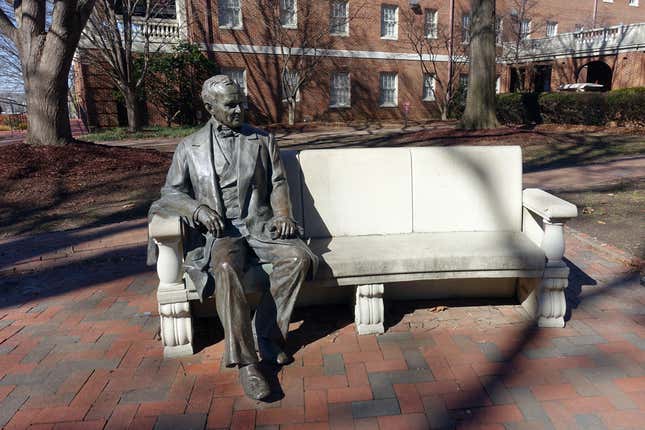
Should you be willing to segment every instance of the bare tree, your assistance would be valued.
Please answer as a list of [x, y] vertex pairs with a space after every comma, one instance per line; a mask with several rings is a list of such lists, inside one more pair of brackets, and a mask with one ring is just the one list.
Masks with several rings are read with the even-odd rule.
[[95, 68], [107, 74], [123, 98], [127, 113], [128, 131], [138, 131], [142, 125], [142, 105], [139, 99], [147, 76], [150, 59], [168, 44], [177, 40], [171, 32], [159, 31], [161, 21], [166, 15], [168, 2], [174, 9], [174, 3], [157, 0], [98, 0], [83, 35], [81, 58]]
[[13, 43], [20, 59], [28, 112], [28, 127], [27, 142], [40, 145], [63, 144], [72, 140], [67, 100], [68, 88], [68, 76], [74, 53], [78, 45], [82, 31], [96, 0], [60, 0], [53, 2], [53, 6], [48, 9], [46, 0], [13, 0], [13, 12], [8, 13], [0, 9], [0, 33]]
[[288, 123], [292, 126], [295, 122], [297, 104], [301, 92], [320, 70], [320, 65], [324, 58], [325, 50], [333, 48], [334, 38], [330, 36], [330, 32], [339, 31], [349, 26], [350, 22], [359, 17], [367, 1], [357, 2], [349, 2], [345, 14], [333, 19], [331, 25], [326, 16], [331, 12], [323, 8], [330, 8], [330, 3], [316, 0], [258, 0], [257, 7], [253, 8], [252, 20], [260, 25], [266, 37], [273, 45], [279, 47], [276, 53], [277, 69], [281, 86], [281, 100], [288, 104]]
[[538, 0], [510, 0], [507, 13], [498, 17], [503, 24], [500, 37], [503, 41], [503, 48], [501, 56], [501, 60], [511, 66], [511, 72], [516, 84], [515, 91], [526, 91], [530, 89], [528, 83], [528, 78], [532, 73], [532, 68], [530, 64], [520, 65], [520, 58], [523, 51], [530, 42], [538, 33], [538, 29], [546, 28], [547, 20], [539, 13]]
[[461, 120], [461, 126], [466, 129], [478, 129], [493, 128], [498, 126], [495, 107], [496, 99], [495, 89], [496, 73], [496, 65], [495, 0], [471, 0], [470, 51], [470, 58], [469, 79], [465, 110]]
[[[423, 15], [416, 15], [413, 9], [404, 10], [402, 20], [405, 34], [412, 48], [419, 57], [420, 66], [425, 80], [428, 75], [434, 82], [433, 92], [438, 110], [443, 120], [448, 118], [449, 110], [456, 96], [456, 90], [459, 83], [459, 76], [465, 70], [466, 58], [465, 45], [460, 43], [451, 43], [451, 36], [449, 26], [441, 24], [428, 15], [432, 11], [426, 10]], [[449, 57], [448, 61], [452, 63], [452, 67], [445, 68], [447, 62], [439, 60], [446, 52]]]

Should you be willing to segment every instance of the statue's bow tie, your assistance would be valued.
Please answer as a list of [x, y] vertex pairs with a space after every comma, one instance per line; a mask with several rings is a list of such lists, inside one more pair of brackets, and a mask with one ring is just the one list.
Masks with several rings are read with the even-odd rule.
[[235, 137], [239, 136], [239, 133], [231, 129], [227, 128], [222, 128], [218, 133], [220, 137], [225, 138]]

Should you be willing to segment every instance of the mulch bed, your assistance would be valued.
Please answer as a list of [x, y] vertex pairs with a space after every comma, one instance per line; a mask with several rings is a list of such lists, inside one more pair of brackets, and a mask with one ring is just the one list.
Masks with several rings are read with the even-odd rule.
[[3, 191], [0, 195], [0, 236], [32, 232], [64, 229], [96, 224], [118, 220], [110, 218], [117, 213], [124, 213], [124, 219], [130, 216], [144, 216], [150, 201], [158, 194], [171, 160], [171, 154], [164, 154], [157, 151], [104, 146], [85, 142], [76, 142], [61, 146], [34, 146], [21, 143], [0, 146], [0, 181]]

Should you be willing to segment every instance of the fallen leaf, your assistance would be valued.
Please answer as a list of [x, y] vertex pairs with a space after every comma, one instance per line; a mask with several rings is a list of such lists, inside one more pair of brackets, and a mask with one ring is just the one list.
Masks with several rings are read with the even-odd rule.
[[598, 219], [597, 223], [602, 224], [606, 224], [606, 222], [599, 220]]
[[446, 306], [445, 306], [438, 306], [430, 308], [430, 312], [442, 312], [448, 309], [447, 308]]

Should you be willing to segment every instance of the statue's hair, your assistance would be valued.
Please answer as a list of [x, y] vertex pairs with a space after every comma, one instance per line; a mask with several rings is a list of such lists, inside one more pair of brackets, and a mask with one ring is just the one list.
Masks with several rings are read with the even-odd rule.
[[233, 86], [239, 90], [239, 85], [227, 75], [215, 75], [204, 82], [202, 87], [201, 96], [204, 103], [209, 103], [213, 101], [212, 99], [214, 94], [221, 94], [227, 86]]

